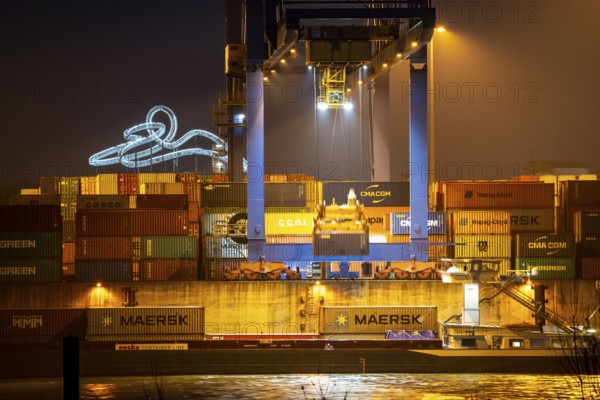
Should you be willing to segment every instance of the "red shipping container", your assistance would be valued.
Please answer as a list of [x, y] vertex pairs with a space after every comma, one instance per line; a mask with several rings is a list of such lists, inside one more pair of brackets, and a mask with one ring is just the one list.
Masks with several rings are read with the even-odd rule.
[[89, 236], [85, 237], [77, 237], [76, 254], [75, 258], [78, 260], [125, 260], [130, 259], [134, 256], [132, 243], [133, 243], [132, 237], [118, 236]]
[[188, 214], [187, 210], [114, 210], [108, 211], [82, 210], [77, 215], [77, 232], [78, 236], [132, 236], [155, 235], [164, 235], [183, 236], [188, 235]]
[[188, 209], [188, 197], [184, 194], [147, 194], [143, 195], [138, 195], [136, 199], [136, 209], [161, 209], [184, 210]]
[[439, 187], [444, 196], [443, 208], [446, 210], [451, 209], [491, 209], [514, 208], [550, 208], [554, 207], [554, 188], [553, 184], [517, 182], [510, 182], [441, 182]]

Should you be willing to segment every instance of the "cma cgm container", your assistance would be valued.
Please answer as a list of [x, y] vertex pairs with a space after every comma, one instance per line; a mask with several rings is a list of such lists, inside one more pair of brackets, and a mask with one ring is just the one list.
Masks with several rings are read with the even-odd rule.
[[140, 281], [191, 281], [197, 279], [197, 261], [194, 259], [146, 259], [140, 261]]
[[575, 238], [573, 234], [551, 234], [524, 233], [515, 235], [515, 256], [520, 258], [543, 257], [551, 257], [566, 258], [575, 257]]
[[598, 206], [599, 210], [597, 211], [582, 211], [574, 213], [574, 230], [576, 234], [600, 234], [600, 205]]
[[566, 181], [562, 182], [561, 191], [562, 205], [567, 207], [580, 206], [600, 206], [600, 181], [596, 180], [587, 181], [579, 180], [574, 181]]
[[127, 282], [132, 280], [133, 276], [133, 272], [132, 261], [126, 260], [77, 260], [75, 266], [75, 273], [74, 280], [78, 282]]
[[[410, 212], [395, 212], [391, 214], [391, 233], [394, 235], [410, 235], [411, 223], [411, 217]], [[431, 235], [444, 235], [447, 233], [446, 216], [445, 212], [428, 212], [427, 218], [428, 234]]]
[[204, 308], [198, 307], [162, 307], [158, 308], [125, 307], [121, 308], [97, 308], [87, 309], [87, 341], [150, 341], [173, 340], [181, 341], [192, 340], [202, 340], [204, 336]]
[[365, 232], [320, 232], [313, 235], [313, 255], [318, 256], [324, 256], [355, 255], [369, 255], [369, 235]]
[[454, 250], [454, 257], [459, 258], [488, 258], [492, 257], [503, 258], [511, 258], [511, 235], [455, 235], [454, 238], [455, 245]]
[[60, 282], [62, 279], [62, 265], [61, 258], [41, 258], [37, 259], [0, 259], [0, 283], [19, 282]]
[[54, 205], [42, 205], [6, 206], [0, 206], [0, 232], [53, 232], [61, 230], [61, 211], [60, 206]]
[[573, 279], [576, 277], [575, 262], [575, 258], [515, 258], [515, 268], [518, 270], [530, 270], [535, 279]]
[[414, 307], [382, 306], [378, 307], [340, 306], [327, 306], [321, 308], [319, 333], [324, 334], [349, 333], [379, 333], [383, 334], [388, 330], [430, 330], [437, 331], [438, 327], [437, 312], [437, 307], [432, 306]]
[[121, 195], [79, 195], [77, 198], [77, 210], [112, 210], [129, 209], [131, 201], [129, 195]]
[[60, 232], [0, 232], [0, 258], [57, 258], [61, 257], [61, 236]]
[[141, 258], [158, 259], [192, 259], [196, 257], [196, 239], [191, 236], [144, 236], [140, 238], [141, 246]]
[[552, 184], [536, 183], [496, 182], [441, 182], [440, 186], [443, 199], [442, 210], [459, 209], [494, 209], [517, 208], [550, 208], [554, 207], [554, 189]]
[[510, 215], [507, 211], [489, 211], [453, 211], [450, 213], [451, 223], [451, 231], [455, 234], [511, 234]]
[[81, 260], [126, 260], [134, 257], [134, 249], [132, 237], [126, 236], [85, 236], [76, 238], [76, 259]]
[[184, 210], [188, 209], [188, 197], [184, 194], [146, 194], [136, 196], [136, 209], [161, 209]]
[[62, 342], [63, 337], [69, 336], [84, 337], [86, 328], [85, 309], [54, 309], [46, 308], [44, 309], [4, 309], [0, 310], [0, 343], [22, 343], [45, 342]]
[[187, 235], [188, 214], [186, 210], [129, 210], [95, 211], [83, 210], [77, 214], [77, 235], [104, 236], [132, 236], [155, 235]]
[[389, 233], [392, 228], [390, 222], [390, 220], [392, 213], [396, 213], [409, 212], [410, 208], [397, 206], [398, 207], [364, 207], [363, 211], [370, 233], [382, 233], [384, 234]]
[[333, 198], [338, 205], [347, 203], [349, 191], [353, 189], [359, 202], [365, 206], [372, 207], [410, 206], [410, 186], [409, 182], [374, 182], [326, 181], [321, 183], [319, 201], [320, 205], [324, 202], [328, 205], [332, 204]]

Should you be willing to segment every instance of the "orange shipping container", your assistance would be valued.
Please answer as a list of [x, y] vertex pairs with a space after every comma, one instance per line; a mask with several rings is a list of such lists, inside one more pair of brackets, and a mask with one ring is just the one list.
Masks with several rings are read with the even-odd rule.
[[515, 208], [550, 208], [554, 206], [554, 186], [550, 184], [522, 182], [442, 182], [440, 188], [443, 199], [443, 210], [456, 209], [492, 209]]

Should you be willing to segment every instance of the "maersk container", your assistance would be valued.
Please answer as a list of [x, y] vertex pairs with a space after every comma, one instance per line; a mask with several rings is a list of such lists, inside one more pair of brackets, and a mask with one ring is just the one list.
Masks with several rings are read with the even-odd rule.
[[438, 330], [437, 307], [433, 306], [410, 306], [406, 307], [398, 306], [326, 306], [320, 308], [319, 333], [324, 334], [349, 333], [379, 333], [383, 334], [388, 330]]
[[61, 195], [40, 194], [26, 195], [21, 194], [15, 195], [8, 195], [7, 205], [12, 205], [61, 205]]
[[74, 280], [78, 282], [127, 282], [132, 281], [133, 274], [132, 267], [132, 261], [126, 260], [77, 260], [75, 266], [75, 273]]
[[141, 258], [162, 259], [194, 259], [196, 256], [196, 241], [194, 237], [190, 236], [144, 236], [140, 238], [141, 244]]
[[61, 257], [61, 236], [60, 232], [0, 232], [0, 258], [50, 258]]
[[320, 232], [313, 235], [313, 246], [312, 251], [314, 256], [360, 256], [369, 254], [369, 235], [365, 232]]
[[61, 258], [39, 258], [37, 259], [0, 259], [0, 283], [33, 282], [60, 282], [62, 278], [61, 275], [62, 267]]
[[151, 235], [172, 236], [187, 235], [188, 231], [187, 210], [113, 210], [109, 211], [81, 210], [77, 215], [77, 235], [82, 236], [138, 236]]
[[324, 202], [327, 205], [331, 205], [334, 198], [337, 205], [347, 204], [349, 191], [353, 189], [359, 202], [365, 206], [371, 207], [410, 206], [410, 182], [365, 182], [357, 181], [353, 182], [347, 181], [326, 181], [321, 184], [319, 200], [320, 205]]
[[248, 245], [239, 243], [228, 237], [215, 237], [205, 236], [203, 239], [203, 256], [206, 258], [246, 258], [248, 255]]
[[[391, 233], [394, 235], [410, 235], [411, 227], [411, 219], [410, 212], [393, 212], [390, 217], [391, 223]], [[447, 233], [446, 214], [443, 212], [428, 212], [427, 217], [428, 235], [444, 235]]]
[[399, 207], [364, 207], [363, 210], [369, 229], [369, 233], [389, 233], [391, 229], [390, 221], [390, 217], [392, 213], [401, 212], [407, 212], [411, 209], [408, 207]]
[[203, 229], [202, 235], [223, 235], [227, 233], [228, 225], [235, 225], [239, 222], [243, 222], [247, 220], [247, 208], [225, 207], [218, 207], [216, 208], [212, 208], [204, 209], [201, 217]]
[[77, 199], [77, 210], [111, 210], [130, 209], [130, 195], [119, 195], [79, 195]]
[[580, 206], [596, 206], [600, 205], [600, 181], [596, 180], [587, 181], [585, 180], [578, 180], [574, 181], [566, 181], [562, 182], [562, 205], [567, 207]]
[[160, 209], [183, 210], [188, 210], [188, 197], [184, 194], [141, 194], [136, 197], [136, 209]]
[[521, 258], [544, 257], [570, 258], [575, 256], [575, 236], [572, 234], [557, 234], [535, 233], [524, 233], [515, 235], [515, 257]]
[[543, 208], [541, 209], [511, 209], [505, 210], [510, 213], [510, 225], [511, 233], [534, 232], [555, 232], [555, 212], [554, 208]]
[[84, 337], [86, 326], [85, 309], [64, 309], [43, 308], [39, 309], [0, 309], [0, 343], [62, 342], [63, 338], [69, 336]]
[[204, 307], [158, 307], [154, 308], [136, 307], [122, 307], [120, 308], [90, 308], [86, 310], [87, 318], [87, 341], [131, 341], [188, 340], [202, 340], [204, 335]]
[[554, 207], [554, 188], [551, 184], [523, 182], [495, 182], [441, 182], [440, 186], [444, 200], [443, 204], [444, 210], [457, 209], [495, 209], [522, 208], [550, 208]]
[[577, 257], [600, 257], [600, 234], [585, 234], [576, 237], [576, 253]]
[[506, 235], [511, 233], [510, 216], [509, 212], [505, 211], [499, 211], [454, 211], [450, 212], [451, 226], [451, 232], [454, 234], [502, 234]]
[[126, 260], [131, 259], [134, 255], [133, 242], [132, 237], [126, 236], [83, 236], [76, 239], [76, 254], [75, 258], [78, 260]]
[[534, 279], [575, 279], [576, 275], [575, 264], [575, 258], [554, 258], [547, 257], [543, 258], [515, 258], [515, 268], [518, 270], [526, 270], [530, 271]]
[[599, 211], [588, 211], [578, 212], [574, 213], [574, 232], [577, 234], [600, 234], [600, 203], [598, 206]]
[[0, 232], [52, 232], [61, 230], [61, 224], [62, 220], [60, 212], [60, 206], [56, 205], [29, 205], [25, 206], [0, 206]]
[[193, 259], [188, 259], [184, 260], [178, 259], [146, 259], [140, 261], [140, 281], [190, 281], [197, 280], [198, 274], [198, 267], [197, 260]]
[[118, 194], [118, 174], [98, 174], [96, 178], [96, 193], [104, 195], [114, 195]]
[[580, 262], [580, 270], [578, 275], [581, 279], [600, 280], [600, 257], [583, 257]]
[[454, 258], [511, 258], [511, 235], [454, 235]]
[[299, 213], [287, 212], [275, 212], [273, 213], [265, 213], [265, 235], [305, 235], [312, 234], [314, 213], [298, 212]]

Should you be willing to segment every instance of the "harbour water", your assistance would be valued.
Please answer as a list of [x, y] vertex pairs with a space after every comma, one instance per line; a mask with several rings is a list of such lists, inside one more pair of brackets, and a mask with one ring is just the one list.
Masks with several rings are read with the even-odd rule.
[[[347, 374], [317, 375], [295, 374], [276, 375], [221, 375], [118, 377], [82, 378], [80, 382], [81, 399], [100, 400], [117, 399], [121, 400], [146, 399], [196, 399], [299, 400], [313, 399], [322, 400], [377, 400], [400, 399], [422, 400], [527, 399], [600, 399], [598, 376], [584, 377], [583, 381], [589, 384], [583, 394], [577, 379], [573, 376], [497, 374]], [[62, 399], [62, 379], [0, 380], [0, 399], [13, 400], [58, 400]]]

